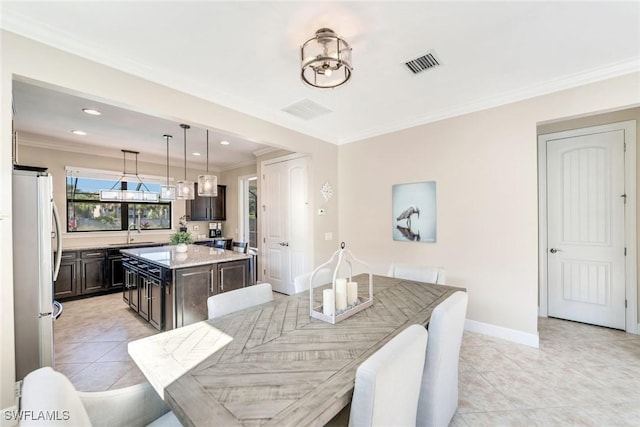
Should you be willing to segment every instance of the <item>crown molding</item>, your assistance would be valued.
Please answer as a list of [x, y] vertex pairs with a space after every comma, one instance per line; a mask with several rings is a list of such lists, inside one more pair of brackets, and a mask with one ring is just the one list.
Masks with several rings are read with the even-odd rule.
[[257, 104], [242, 99], [230, 93], [218, 90], [178, 74], [123, 57], [115, 52], [106, 50], [104, 46], [100, 46], [76, 39], [69, 34], [10, 10], [3, 12], [0, 22], [0, 28], [54, 48], [144, 79], [170, 88], [208, 101], [243, 114], [251, 116], [324, 141], [336, 144], [338, 140], [337, 136], [320, 131], [292, 117], [288, 117], [281, 111], [273, 112]]
[[464, 104], [454, 106], [426, 116], [416, 117], [384, 127], [374, 127], [338, 141], [336, 145], [342, 145], [430, 123], [492, 108], [517, 102], [528, 99], [601, 81], [640, 71], [640, 56], [604, 66], [595, 68], [556, 79], [551, 80], [535, 85]]
[[386, 126], [376, 126], [342, 137], [332, 133], [325, 129], [321, 131], [293, 117], [289, 117], [281, 111], [271, 111], [257, 104], [239, 98], [232, 94], [209, 87], [180, 75], [120, 56], [99, 46], [94, 45], [75, 39], [68, 33], [55, 29], [10, 10], [3, 10], [0, 27], [6, 30], [55, 48], [116, 69], [144, 79], [200, 98], [224, 107], [323, 141], [339, 145], [350, 143], [454, 117], [504, 105], [571, 88], [639, 71], [640, 67], [640, 57], [636, 57], [551, 80], [534, 85], [444, 109], [437, 112], [396, 122]]

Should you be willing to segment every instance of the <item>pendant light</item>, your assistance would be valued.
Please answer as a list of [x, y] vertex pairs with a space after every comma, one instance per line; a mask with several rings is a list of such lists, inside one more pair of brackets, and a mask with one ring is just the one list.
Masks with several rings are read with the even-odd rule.
[[205, 175], [198, 175], [198, 196], [207, 197], [217, 197], [217, 176], [213, 175], [209, 175], [209, 132], [207, 128], [206, 133], [206, 143], [207, 147], [206, 154], [206, 163], [207, 167]]
[[176, 188], [174, 185], [170, 185], [169, 174], [169, 141], [173, 136], [166, 134], [162, 136], [166, 139], [167, 155], [167, 162], [166, 185], [162, 185], [160, 188], [160, 199], [163, 201], [174, 201], [176, 198]]
[[194, 183], [193, 181], [188, 181], [187, 178], [186, 155], [186, 131], [191, 127], [186, 124], [180, 124], [180, 126], [184, 131], [184, 180], [177, 181], [176, 190], [176, 198], [180, 200], [192, 200], [195, 198]]
[[[138, 175], [137, 162], [139, 152], [130, 150], [122, 149], [123, 155], [123, 174], [119, 180], [108, 190], [100, 190], [99, 195], [100, 201], [116, 201], [120, 202], [124, 201], [145, 202], [158, 202], [159, 198], [159, 194], [155, 192], [151, 192]], [[135, 175], [134, 175], [138, 182], [136, 186], [136, 190], [128, 189], [122, 189], [122, 181], [135, 182], [126, 179], [127, 174], [126, 169], [126, 154], [135, 154]]]

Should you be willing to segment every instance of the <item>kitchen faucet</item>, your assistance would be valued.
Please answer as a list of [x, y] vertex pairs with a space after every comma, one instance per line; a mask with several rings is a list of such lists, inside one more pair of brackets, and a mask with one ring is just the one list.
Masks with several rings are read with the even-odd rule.
[[127, 244], [130, 244], [133, 240], [130, 236], [131, 231], [133, 227], [137, 228], [137, 232], [141, 234], [140, 222], [141, 224], [141, 213], [142, 212], [138, 211], [138, 220], [137, 224], [135, 223], [131, 224], [128, 226], [127, 235]]

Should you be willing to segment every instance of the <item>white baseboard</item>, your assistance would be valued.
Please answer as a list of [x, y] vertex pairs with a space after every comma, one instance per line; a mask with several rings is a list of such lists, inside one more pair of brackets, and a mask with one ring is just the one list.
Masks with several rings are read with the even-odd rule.
[[4, 408], [1, 411], [2, 414], [0, 420], [0, 427], [10, 427], [17, 426], [18, 422], [18, 417], [16, 416], [18, 412], [18, 407], [15, 405], [10, 407]]
[[502, 327], [477, 321], [466, 319], [465, 322], [465, 330], [503, 339], [520, 344], [526, 345], [535, 348], [539, 348], [539, 338], [538, 334], [532, 334], [512, 329]]

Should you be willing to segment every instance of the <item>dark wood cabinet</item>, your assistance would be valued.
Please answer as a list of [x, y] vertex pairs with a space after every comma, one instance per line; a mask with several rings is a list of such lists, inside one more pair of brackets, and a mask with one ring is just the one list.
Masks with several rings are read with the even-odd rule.
[[252, 285], [248, 259], [245, 259], [177, 269], [166, 268], [147, 260], [133, 256], [124, 255], [122, 260], [124, 272], [124, 285], [123, 300], [144, 319], [156, 328], [163, 331], [188, 325], [208, 318], [207, 298], [212, 295]]
[[163, 321], [163, 308], [164, 304], [163, 299], [164, 294], [162, 290], [162, 281], [154, 277], [150, 277], [147, 284], [148, 288], [148, 300], [149, 308], [148, 312], [149, 316], [149, 322], [156, 328], [160, 330], [162, 329]]
[[54, 299], [62, 299], [72, 297], [78, 295], [78, 274], [79, 266], [78, 253], [75, 251], [62, 251], [59, 274], [54, 284]]
[[195, 198], [187, 203], [186, 212], [191, 221], [222, 221], [226, 220], [226, 186], [222, 185], [218, 185], [218, 196], [214, 197], [199, 197], [197, 194], [197, 182], [195, 185]]
[[103, 291], [106, 280], [106, 252], [103, 250], [93, 250], [89, 251], [81, 251], [81, 269], [82, 273], [81, 284], [81, 294], [86, 294]]
[[124, 280], [122, 264], [122, 255], [118, 249], [108, 249], [107, 252], [107, 284], [106, 284], [108, 288], [118, 288], [123, 286]]
[[[166, 316], [171, 314], [165, 314], [165, 292], [163, 278], [168, 274], [168, 270], [149, 262], [144, 261], [128, 256], [123, 257], [124, 282], [123, 301], [129, 304], [130, 308], [135, 311], [145, 320], [159, 330], [163, 330], [165, 322]], [[171, 286], [169, 282], [166, 286]]]
[[176, 327], [180, 327], [195, 323], [208, 318], [208, 312], [206, 300], [210, 296], [218, 293], [218, 285], [217, 264], [210, 264], [202, 266], [179, 269], [174, 271], [174, 287], [176, 294]]
[[140, 279], [137, 270], [131, 265], [123, 262], [124, 276], [124, 282], [123, 299], [134, 311], [139, 312], [139, 302], [140, 298], [139, 291], [139, 284]]
[[138, 312], [140, 316], [144, 319], [148, 321], [149, 319], [149, 279], [146, 275], [141, 273], [139, 277], [139, 299]]
[[[127, 277], [124, 272], [123, 265], [123, 260], [128, 259], [119, 250], [127, 246], [120, 247], [112, 246], [111, 247], [70, 251], [63, 251], [62, 255], [60, 272], [54, 284], [54, 297], [58, 300], [73, 299], [91, 295], [105, 294], [123, 289], [123, 298], [128, 304], [131, 297], [133, 306], [138, 307], [139, 301], [138, 289], [140, 286], [138, 277]], [[159, 244], [139, 245], [141, 246], [154, 246]]]
[[248, 264], [245, 259], [240, 261], [234, 261], [217, 264], [218, 266], [219, 292], [221, 293], [245, 287], [250, 285], [250, 273]]

